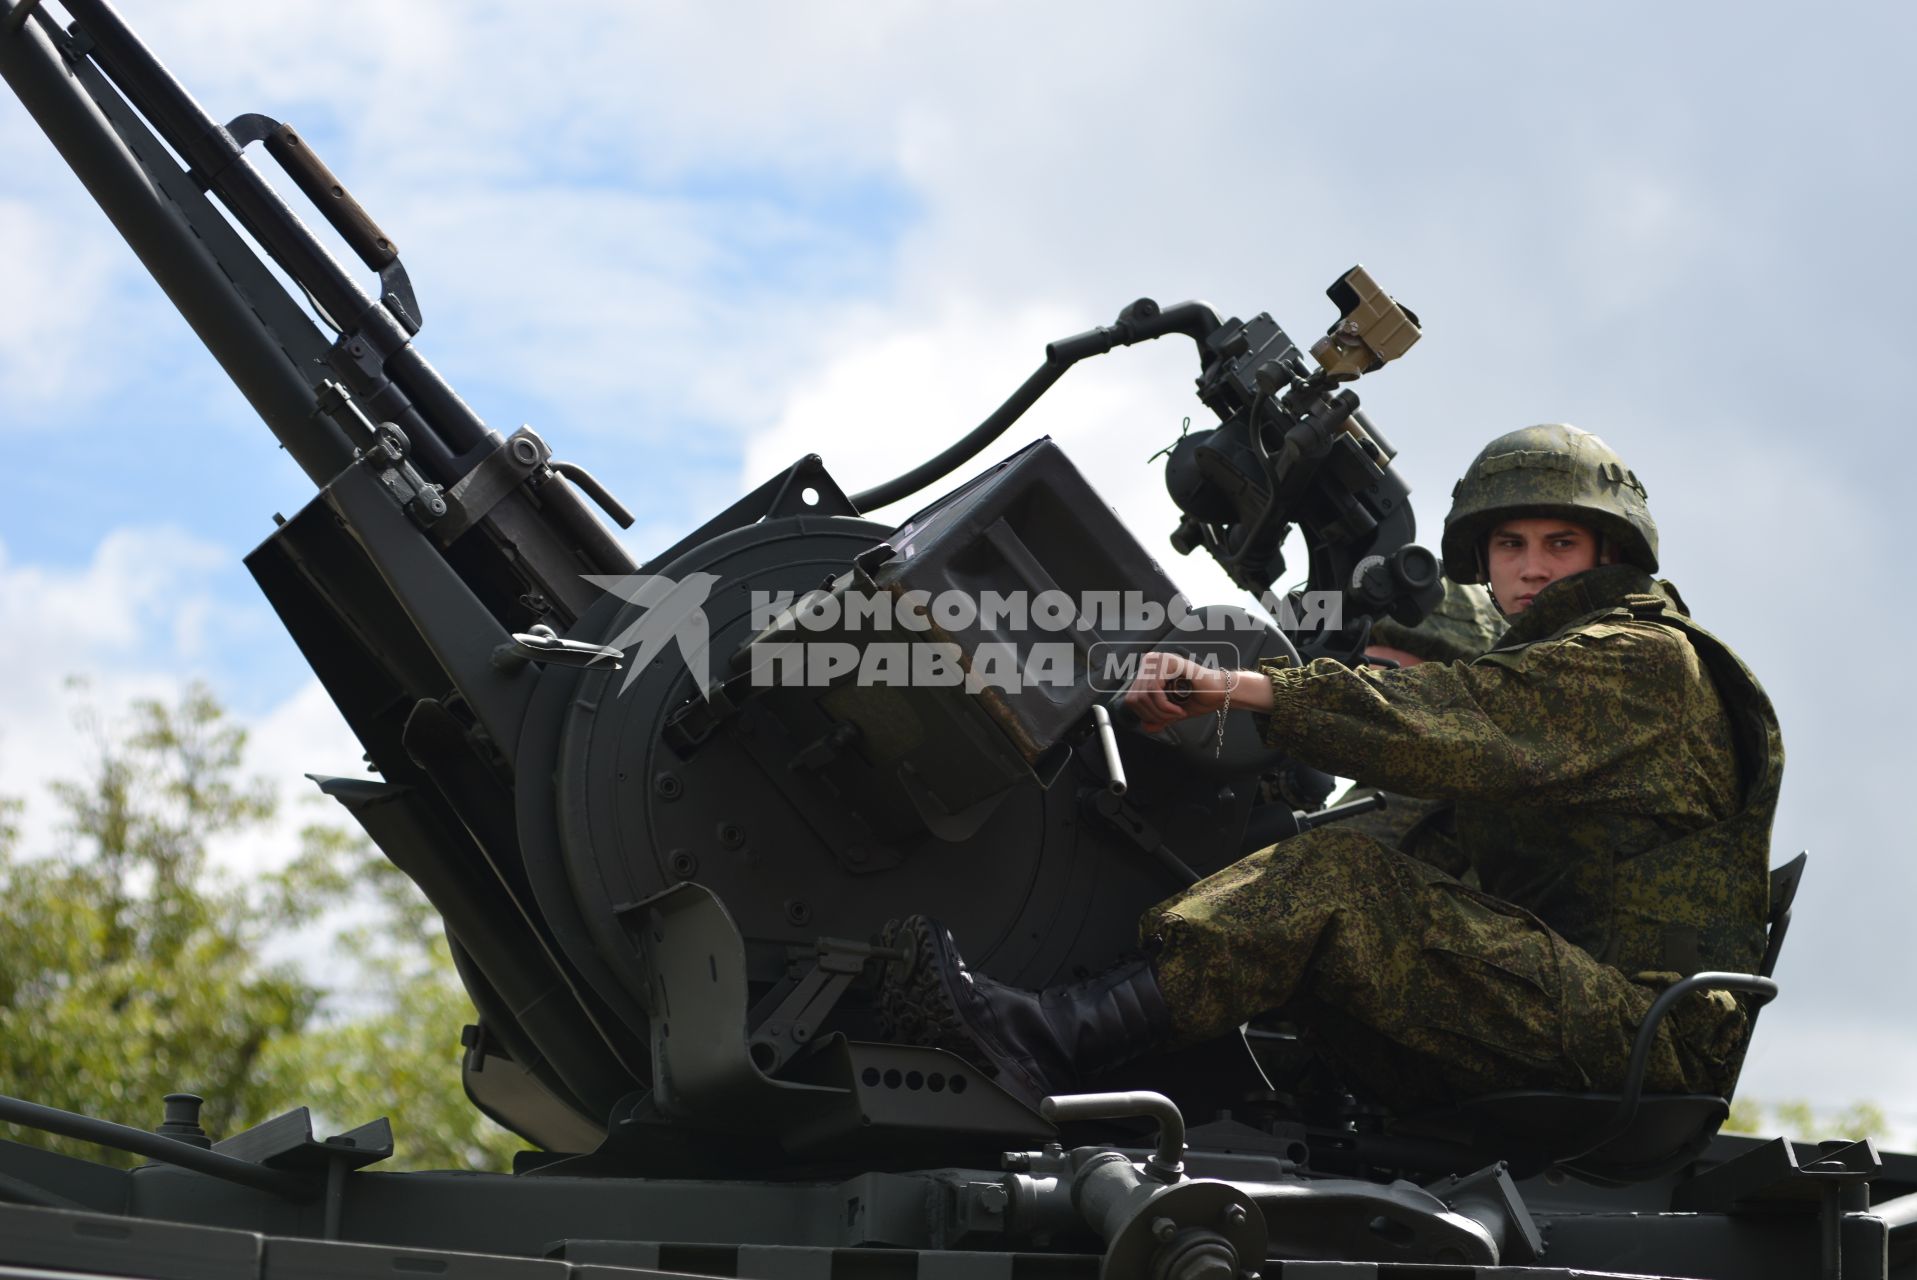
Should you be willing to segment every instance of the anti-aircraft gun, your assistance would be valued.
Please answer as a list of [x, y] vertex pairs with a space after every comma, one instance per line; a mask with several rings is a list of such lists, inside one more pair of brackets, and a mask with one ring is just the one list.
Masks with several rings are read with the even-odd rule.
[[[1223, 321], [1205, 305], [1134, 302], [1111, 325], [1051, 344], [1033, 377], [965, 439], [893, 482], [848, 495], [812, 455], [639, 565], [592, 510], [629, 525], [624, 507], [529, 427], [502, 438], [442, 381], [413, 343], [423, 317], [396, 246], [289, 124], [258, 114], [210, 118], [102, 0], [66, 0], [65, 30], [34, 0], [0, 9], [0, 73], [319, 492], [246, 559], [248, 567], [364, 747], [377, 778], [320, 780], [440, 911], [478, 1018], [466, 1035], [463, 1075], [473, 1103], [536, 1146], [510, 1175], [363, 1172], [393, 1147], [386, 1120], [319, 1142], [303, 1110], [213, 1143], [182, 1096], [154, 1135], [0, 1098], [0, 1118], [139, 1152], [157, 1163], [128, 1173], [0, 1144], [0, 1265], [120, 1276], [645, 1273], [751, 1277], [1093, 1274], [1175, 1280], [1266, 1274], [1560, 1275], [1651, 1268], [1680, 1275], [1866, 1277], [1909, 1273], [1917, 1162], [1868, 1147], [1713, 1139], [1723, 1099], [1519, 1094], [1435, 1118], [1299, 1111], [1262, 1071], [1297, 1049], [1277, 1030], [1142, 1064], [1102, 1093], [1053, 1099], [1036, 1113], [959, 1058], [879, 1038], [870, 997], [882, 922], [935, 903], [991, 976], [1034, 986], [1119, 951], [1143, 908], [1249, 850], [1336, 815], [1242, 724], [1149, 737], [1113, 718], [1131, 663], [1153, 647], [1231, 663], [1359, 654], [1373, 617], [1416, 621], [1440, 590], [1388, 443], [1349, 386], [1414, 343], [1418, 320], [1355, 268], [1330, 289], [1340, 317], [1307, 354], [1268, 316]], [[974, 461], [1079, 360], [1159, 337], [1194, 342], [1200, 398], [1219, 422], [1171, 447], [1166, 481], [1183, 514], [1172, 545], [1211, 555], [1268, 610], [1192, 609], [1056, 446], [1040, 439], [892, 524], [863, 514], [924, 493]], [[369, 293], [316, 240], [247, 154], [258, 142], [379, 281]], [[1272, 596], [1292, 529], [1309, 556], [1303, 590]], [[1784, 877], [1770, 960], [1789, 920]], [[304, 308], [233, 225], [304, 295]]]

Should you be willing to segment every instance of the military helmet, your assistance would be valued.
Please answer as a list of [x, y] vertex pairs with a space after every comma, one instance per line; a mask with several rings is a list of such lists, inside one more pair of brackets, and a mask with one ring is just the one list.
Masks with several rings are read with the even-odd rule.
[[1452, 507], [1445, 520], [1442, 541], [1444, 570], [1451, 579], [1468, 584], [1486, 582], [1483, 547], [1485, 537], [1500, 521], [1532, 517], [1562, 517], [1595, 529], [1621, 558], [1652, 573], [1658, 568], [1656, 527], [1647, 507], [1645, 488], [1614, 451], [1597, 436], [1566, 424], [1543, 424], [1501, 435], [1483, 449], [1454, 487]]
[[1375, 621], [1370, 634], [1373, 642], [1392, 646], [1433, 662], [1466, 661], [1479, 656], [1493, 647], [1505, 629], [1506, 621], [1481, 587], [1461, 584], [1446, 578], [1443, 597], [1427, 617], [1414, 626], [1406, 626], [1386, 616]]

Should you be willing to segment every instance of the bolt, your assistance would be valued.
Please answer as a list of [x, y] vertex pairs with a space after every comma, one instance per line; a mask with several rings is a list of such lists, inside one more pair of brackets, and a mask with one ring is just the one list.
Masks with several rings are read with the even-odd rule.
[[788, 922], [795, 926], [803, 926], [810, 922], [812, 915], [812, 910], [808, 902], [801, 899], [790, 899], [785, 902], [784, 911]]
[[722, 846], [728, 849], [737, 849], [745, 843], [745, 832], [738, 824], [729, 822], [719, 823], [717, 830], [717, 837]]
[[1245, 1209], [1242, 1205], [1230, 1204], [1223, 1211], [1223, 1221], [1228, 1228], [1242, 1226], [1247, 1220], [1247, 1214]]
[[683, 794], [684, 784], [677, 775], [669, 771], [663, 771], [655, 776], [654, 787], [657, 794], [664, 800], [671, 801], [678, 799]]
[[1153, 1220], [1150, 1226], [1152, 1237], [1161, 1243], [1166, 1243], [1172, 1240], [1176, 1234], [1178, 1229], [1177, 1225], [1172, 1219], [1165, 1217], [1160, 1217]]
[[984, 1213], [995, 1216], [1001, 1214], [1005, 1209], [1009, 1200], [1008, 1192], [1004, 1186], [997, 1184], [990, 1184], [980, 1189], [977, 1199], [978, 1206]]
[[1028, 1171], [1032, 1166], [1032, 1152], [1009, 1151], [1002, 1154], [1001, 1159], [1001, 1166], [1009, 1171], [1018, 1172]]
[[669, 858], [669, 865], [674, 876], [680, 880], [690, 880], [696, 875], [698, 868], [698, 860], [690, 851], [682, 849], [673, 850]]

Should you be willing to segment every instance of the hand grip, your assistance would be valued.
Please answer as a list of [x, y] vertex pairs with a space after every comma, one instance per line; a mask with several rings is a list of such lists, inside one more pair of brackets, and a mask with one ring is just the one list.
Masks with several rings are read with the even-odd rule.
[[378, 271], [399, 258], [398, 249], [319, 157], [310, 149], [290, 124], [281, 124], [264, 138], [264, 146], [370, 270]]
[[1101, 703], [1095, 703], [1092, 708], [1095, 730], [1100, 746], [1107, 772], [1107, 789], [1113, 796], [1123, 796], [1126, 792], [1128, 785], [1112, 721], [1107, 707]]

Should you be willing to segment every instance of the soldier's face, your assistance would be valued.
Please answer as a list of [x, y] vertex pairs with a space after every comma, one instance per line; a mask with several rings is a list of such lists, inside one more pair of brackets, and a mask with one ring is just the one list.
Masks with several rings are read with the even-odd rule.
[[1486, 552], [1488, 577], [1499, 607], [1510, 617], [1527, 609], [1537, 594], [1554, 581], [1596, 567], [1600, 558], [1600, 542], [1591, 528], [1554, 518], [1527, 518], [1508, 521], [1498, 526], [1489, 536]]

